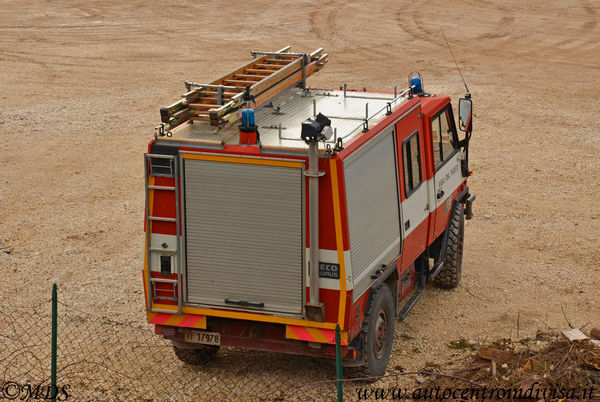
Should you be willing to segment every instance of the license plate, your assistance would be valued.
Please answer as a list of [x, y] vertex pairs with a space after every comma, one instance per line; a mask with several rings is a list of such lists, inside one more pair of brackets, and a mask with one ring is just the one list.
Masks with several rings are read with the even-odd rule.
[[185, 341], [187, 342], [203, 344], [208, 345], [220, 346], [221, 342], [219, 333], [209, 332], [185, 332]]

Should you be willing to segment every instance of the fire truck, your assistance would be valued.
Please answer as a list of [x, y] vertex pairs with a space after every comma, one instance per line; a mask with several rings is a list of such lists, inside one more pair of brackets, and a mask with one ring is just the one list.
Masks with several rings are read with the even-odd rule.
[[396, 320], [401, 322], [421, 297], [429, 281], [442, 288], [456, 288], [461, 278], [465, 219], [471, 219], [474, 196], [468, 189], [468, 153], [472, 124], [472, 103], [469, 93], [459, 101], [458, 128], [449, 96], [427, 94], [420, 72], [410, 73], [406, 89], [383, 91], [352, 90], [346, 86], [323, 89], [307, 87], [307, 78], [324, 67], [329, 58], [322, 48], [310, 53], [292, 53], [288, 47], [275, 52], [251, 51], [252, 61], [208, 84], [185, 81], [186, 91], [180, 100], [160, 110], [162, 118], [145, 155], [145, 256], [143, 273], [148, 323], [155, 324], [155, 332], [172, 341], [176, 356], [184, 362], [199, 365], [216, 356], [221, 346], [325, 357], [335, 355], [336, 330], [340, 335], [343, 363], [349, 366], [364, 366], [372, 377], [384, 374], [391, 353]]

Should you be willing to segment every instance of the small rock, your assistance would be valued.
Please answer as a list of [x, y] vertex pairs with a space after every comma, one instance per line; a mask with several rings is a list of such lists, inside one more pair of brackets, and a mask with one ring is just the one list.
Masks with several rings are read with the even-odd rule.
[[421, 377], [417, 377], [416, 379], [417, 383], [422, 384], [426, 382], [426, 380], [425, 379]]

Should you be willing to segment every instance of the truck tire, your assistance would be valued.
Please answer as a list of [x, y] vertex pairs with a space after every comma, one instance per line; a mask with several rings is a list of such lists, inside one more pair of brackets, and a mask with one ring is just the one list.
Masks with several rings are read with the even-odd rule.
[[365, 317], [363, 325], [364, 338], [363, 347], [363, 352], [366, 359], [368, 375], [372, 377], [378, 377], [384, 375], [391, 353], [393, 343], [395, 319], [395, 308], [392, 293], [388, 285], [384, 284], [376, 289], [372, 299], [369, 310], [365, 313]]
[[219, 346], [200, 345], [194, 345], [181, 342], [173, 342], [174, 353], [179, 360], [185, 363], [196, 366], [205, 364], [215, 358], [219, 349]]
[[464, 238], [464, 208], [462, 204], [457, 204], [453, 214], [449, 223], [448, 236], [445, 255], [442, 269], [434, 279], [434, 283], [440, 288], [447, 289], [452, 289], [457, 287], [461, 279]]

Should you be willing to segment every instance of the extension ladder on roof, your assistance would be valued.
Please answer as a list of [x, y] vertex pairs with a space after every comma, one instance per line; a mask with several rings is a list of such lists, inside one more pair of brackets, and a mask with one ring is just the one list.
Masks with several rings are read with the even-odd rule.
[[292, 86], [299, 85], [306, 88], [306, 78], [320, 69], [327, 61], [327, 54], [323, 54], [323, 48], [318, 49], [309, 55], [289, 52], [289, 46], [275, 52], [252, 51], [253, 60], [241, 67], [208, 84], [199, 84], [187, 81], [185, 83], [187, 90], [180, 101], [161, 109], [161, 118], [166, 130], [170, 130], [185, 122], [206, 121], [215, 126], [237, 118], [234, 113], [243, 106], [246, 99], [252, 97], [256, 105], [262, 104]]

